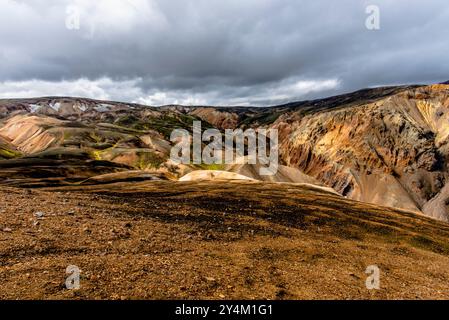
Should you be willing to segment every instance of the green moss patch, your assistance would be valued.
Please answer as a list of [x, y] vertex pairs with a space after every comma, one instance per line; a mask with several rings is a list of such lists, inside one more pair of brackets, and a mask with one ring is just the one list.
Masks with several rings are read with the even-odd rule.
[[0, 158], [7, 159], [12, 159], [17, 158], [21, 156], [23, 155], [19, 152], [14, 150], [8, 149], [4, 147], [0, 146]]

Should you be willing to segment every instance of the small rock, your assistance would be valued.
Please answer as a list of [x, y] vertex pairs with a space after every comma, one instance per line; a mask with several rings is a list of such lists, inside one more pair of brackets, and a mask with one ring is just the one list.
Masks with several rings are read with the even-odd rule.
[[3, 229], [3, 232], [8, 232], [8, 233], [12, 232], [12, 229], [7, 227]]
[[225, 295], [221, 294], [218, 296], [223, 299], [225, 298]]
[[34, 215], [38, 218], [42, 218], [45, 214], [42, 212], [36, 212]]
[[83, 227], [83, 232], [88, 233], [89, 234], [93, 232], [87, 227], [85, 227], [84, 229]]
[[215, 282], [217, 280], [215, 278], [211, 277], [205, 277], [206, 280], [211, 282]]

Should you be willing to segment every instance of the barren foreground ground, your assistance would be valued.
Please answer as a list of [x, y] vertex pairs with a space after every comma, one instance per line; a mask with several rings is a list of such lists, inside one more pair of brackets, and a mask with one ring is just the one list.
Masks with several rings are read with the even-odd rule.
[[[361, 299], [402, 299], [449, 298], [449, 225], [413, 214], [352, 201], [326, 192], [299, 185], [246, 182], [173, 182], [165, 181], [70, 188], [30, 190], [0, 187], [0, 299], [200, 299]], [[65, 289], [66, 267], [75, 264], [81, 269], [81, 287], [78, 291]], [[380, 290], [367, 290], [365, 269], [370, 265], [378, 265], [381, 272]]]

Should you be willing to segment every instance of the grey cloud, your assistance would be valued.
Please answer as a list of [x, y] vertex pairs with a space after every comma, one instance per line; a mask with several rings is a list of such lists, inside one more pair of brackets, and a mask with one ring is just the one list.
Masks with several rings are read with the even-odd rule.
[[[0, 81], [6, 89], [5, 82], [31, 83], [30, 80], [42, 81], [42, 89], [50, 82], [85, 80], [112, 92], [103, 93], [118, 99], [152, 101], [148, 97], [163, 93], [167, 99], [209, 99], [213, 102], [245, 102], [252, 104], [262, 104], [334, 94], [363, 87], [401, 83], [435, 82], [449, 79], [448, 36], [449, 6], [446, 0], [419, 1], [415, 0], [343, 1], [251, 0], [241, 1], [189, 0], [185, 1], [165, 0], [96, 0], [48, 0], [22, 1], [0, 0]], [[365, 28], [365, 7], [370, 4], [379, 5], [381, 15], [381, 30], [370, 31]], [[323, 83], [337, 79], [339, 85], [318, 87], [311, 91], [294, 89], [289, 96], [282, 88], [298, 81]], [[68, 30], [65, 26], [66, 10], [71, 4], [80, 9], [81, 30]], [[118, 87], [125, 83], [132, 94], [110, 89], [104, 82], [105, 77]]]

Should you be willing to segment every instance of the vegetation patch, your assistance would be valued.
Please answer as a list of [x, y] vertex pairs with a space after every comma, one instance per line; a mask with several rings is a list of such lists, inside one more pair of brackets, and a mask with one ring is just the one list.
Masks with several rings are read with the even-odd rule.
[[[160, 117], [154, 117], [141, 120], [135, 117], [136, 116], [129, 115], [122, 117], [113, 124], [139, 131], [154, 130], [160, 133], [167, 139], [169, 139], [172, 131], [175, 129], [184, 129], [190, 131], [192, 130], [193, 122], [194, 121], [200, 120], [190, 115], [165, 113]], [[205, 121], [201, 121], [203, 129], [213, 128], [213, 126]]]
[[12, 159], [17, 158], [23, 155], [20, 152], [8, 149], [0, 146], [0, 158], [8, 159]]
[[226, 167], [225, 164], [209, 164], [201, 163], [203, 164], [195, 165], [199, 170], [221, 170], [221, 171], [225, 170]]
[[138, 162], [136, 165], [136, 167], [142, 170], [148, 169], [151, 168], [159, 168], [165, 161], [166, 160], [154, 152], [148, 151], [149, 152], [144, 151], [146, 152], [138, 152], [137, 154], [139, 158]]

